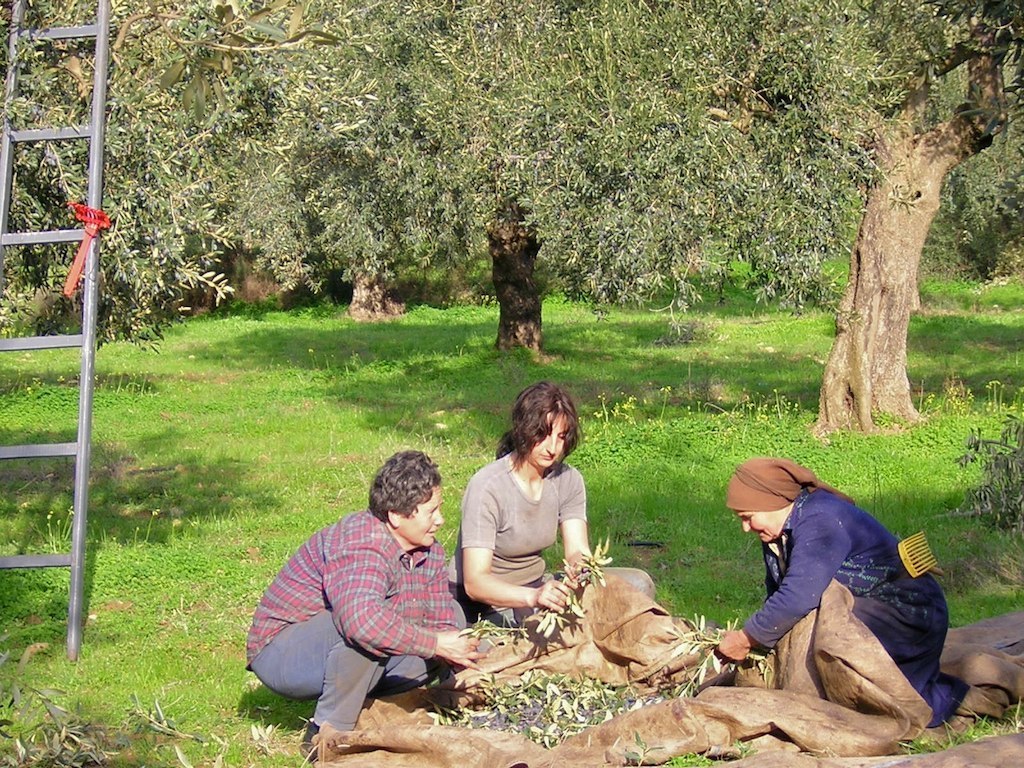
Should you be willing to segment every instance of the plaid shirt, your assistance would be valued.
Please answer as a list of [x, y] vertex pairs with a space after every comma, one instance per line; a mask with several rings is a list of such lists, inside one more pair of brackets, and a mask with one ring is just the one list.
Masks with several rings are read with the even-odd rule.
[[436, 654], [436, 631], [457, 629], [454, 608], [448, 585], [443, 547], [437, 541], [428, 549], [405, 552], [383, 523], [366, 510], [351, 515], [317, 532], [293, 555], [267, 589], [257, 607], [247, 640], [247, 662], [251, 662], [279, 632], [291, 624], [304, 621], [323, 610], [331, 610], [336, 628], [346, 640], [377, 656], [408, 655], [430, 658]]

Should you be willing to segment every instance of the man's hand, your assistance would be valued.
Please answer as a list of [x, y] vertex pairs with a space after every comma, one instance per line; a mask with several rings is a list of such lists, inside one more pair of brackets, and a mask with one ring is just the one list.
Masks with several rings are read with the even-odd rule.
[[480, 642], [479, 638], [466, 636], [457, 630], [451, 630], [437, 633], [437, 645], [436, 656], [441, 658], [455, 665], [476, 670], [480, 669], [476, 661], [485, 657], [486, 653], [478, 651]]
[[749, 635], [743, 630], [725, 632], [715, 652], [722, 660], [738, 662], [744, 660], [750, 652], [754, 644]]

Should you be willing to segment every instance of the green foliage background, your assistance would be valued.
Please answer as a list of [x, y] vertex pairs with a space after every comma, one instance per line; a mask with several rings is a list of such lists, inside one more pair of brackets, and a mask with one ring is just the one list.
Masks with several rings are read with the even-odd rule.
[[[542, 242], [541, 265], [549, 284], [570, 296], [598, 302], [640, 302], [657, 295], [685, 309], [710, 275], [725, 283], [737, 262], [745, 265], [748, 286], [761, 297], [799, 308], [835, 295], [824, 264], [847, 255], [874, 166], [870, 145], [876, 126], [893, 116], [911, 82], [965, 37], [957, 3], [792, 1], [724, 5], [693, 0], [653, 3], [531, 1], [525, 4], [412, 0], [386, 4], [165, 0], [143, 6], [115, 1], [105, 206], [116, 224], [103, 240], [102, 339], [155, 340], [168, 322], [239, 287], [249, 262], [285, 289], [319, 292], [364, 276], [398, 285], [415, 297], [429, 272], [480, 273], [488, 226], [514, 203], [528, 210], [528, 224]], [[1015, 186], [1020, 166], [1019, 143], [1011, 132], [996, 168], [980, 164], [949, 187], [950, 212], [933, 262], [966, 261], [984, 276], [1016, 272]], [[89, 98], [90, 48], [64, 43], [24, 50], [23, 95], [9, 115], [22, 127], [76, 122]], [[73, 325], [76, 307], [55, 294], [71, 255], [65, 249], [8, 249], [0, 327], [5, 333], [52, 332]], [[84, 155], [69, 148], [47, 144], [19, 160], [13, 229], [67, 226], [64, 201], [83, 197]], [[76, 23], [91, 17], [93, 2], [34, 0], [31, 15], [39, 25]], [[934, 103], [936, 117], [950, 99], [962, 98], [955, 78]], [[480, 293], [487, 290], [471, 281], [443, 298]], [[982, 3], [984, 13], [1009, 14], [999, 3]], [[1019, 18], [1004, 25], [1014, 42]]]

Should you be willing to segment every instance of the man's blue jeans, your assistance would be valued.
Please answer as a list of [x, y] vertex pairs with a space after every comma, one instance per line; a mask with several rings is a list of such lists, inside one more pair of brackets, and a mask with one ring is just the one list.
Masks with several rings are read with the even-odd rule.
[[444, 664], [440, 659], [424, 659], [414, 656], [377, 657], [356, 646], [348, 644], [336, 629], [331, 614], [325, 609], [306, 621], [292, 625], [283, 630], [259, 653], [250, 666], [261, 682], [274, 692], [287, 698], [302, 700], [318, 700], [312, 720], [319, 726], [328, 723], [340, 730], [352, 730], [365, 700], [399, 693], [424, 684], [442, 669]]

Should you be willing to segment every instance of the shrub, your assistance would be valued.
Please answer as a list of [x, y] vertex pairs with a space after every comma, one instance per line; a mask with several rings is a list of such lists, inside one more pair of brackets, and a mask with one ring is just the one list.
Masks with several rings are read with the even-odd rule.
[[981, 460], [983, 468], [983, 479], [977, 487], [968, 491], [961, 511], [967, 514], [981, 516], [999, 528], [1024, 534], [1024, 420], [1009, 414], [998, 440], [982, 439], [980, 432], [972, 431], [967, 440], [967, 452], [960, 459], [961, 466]]

